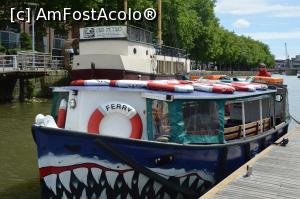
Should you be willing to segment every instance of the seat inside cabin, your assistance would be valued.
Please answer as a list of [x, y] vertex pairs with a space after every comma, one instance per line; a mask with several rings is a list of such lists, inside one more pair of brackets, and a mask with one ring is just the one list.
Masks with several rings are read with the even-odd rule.
[[[272, 126], [273, 111], [272, 110], [272, 102], [271, 98], [266, 98], [259, 100], [248, 101], [242, 102], [227, 102], [225, 106], [224, 130], [224, 137], [226, 141], [238, 139], [245, 137], [249, 137], [254, 136], [269, 130]], [[244, 103], [245, 118], [244, 119], [245, 121], [243, 125], [243, 120], [242, 103]], [[261, 110], [260, 107], [260, 102], [261, 104]]]

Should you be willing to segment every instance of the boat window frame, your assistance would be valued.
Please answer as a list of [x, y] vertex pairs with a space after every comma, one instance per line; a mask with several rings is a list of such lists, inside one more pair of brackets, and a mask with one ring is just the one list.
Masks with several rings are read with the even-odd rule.
[[[262, 103], [263, 99], [269, 99], [270, 101], [269, 108], [272, 113], [270, 111], [270, 116], [272, 116], [272, 124], [270, 124], [270, 129], [275, 127], [275, 99], [276, 93], [268, 93], [270, 94], [259, 95], [261, 96], [256, 96], [248, 98], [238, 98], [229, 100], [225, 100], [224, 106], [227, 104], [235, 104], [239, 103], [242, 104], [242, 118], [243, 134], [243, 138], [241, 139], [245, 139], [247, 137], [246, 134], [246, 130], [245, 111], [245, 102], [249, 102], [258, 101], [259, 105], [259, 131], [261, 135], [263, 132], [263, 110]], [[225, 133], [225, 125], [223, 131]], [[225, 135], [224, 136], [224, 141], [225, 139]]]

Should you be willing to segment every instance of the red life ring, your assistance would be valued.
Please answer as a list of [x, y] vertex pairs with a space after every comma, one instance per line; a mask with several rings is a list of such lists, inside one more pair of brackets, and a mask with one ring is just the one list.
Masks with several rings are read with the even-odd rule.
[[113, 102], [106, 104], [99, 107], [94, 111], [89, 119], [88, 124], [87, 130], [89, 134], [100, 134], [99, 129], [100, 124], [102, 120], [105, 116], [106, 115], [113, 112], [117, 112], [123, 114], [129, 118], [131, 125], [132, 128], [131, 133], [129, 137], [131, 138], [140, 139], [142, 136], [143, 127], [141, 118], [140, 117], [136, 110], [131, 106], [127, 104], [119, 102]]
[[64, 99], [63, 98], [60, 102], [58, 113], [57, 120], [57, 126], [60, 128], [64, 128], [65, 126], [66, 115], [67, 109], [67, 101]]

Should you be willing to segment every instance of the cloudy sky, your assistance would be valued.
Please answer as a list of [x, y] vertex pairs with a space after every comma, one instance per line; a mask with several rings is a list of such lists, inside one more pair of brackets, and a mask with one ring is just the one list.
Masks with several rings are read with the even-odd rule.
[[272, 53], [274, 54], [276, 59], [285, 59], [285, 49], [284, 44], [287, 43], [288, 53], [290, 57], [295, 57], [295, 55], [300, 55], [300, 0], [217, 0], [217, 4], [215, 9], [217, 17], [220, 19], [220, 24], [227, 29], [241, 35], [246, 35], [263, 42], [269, 45]]

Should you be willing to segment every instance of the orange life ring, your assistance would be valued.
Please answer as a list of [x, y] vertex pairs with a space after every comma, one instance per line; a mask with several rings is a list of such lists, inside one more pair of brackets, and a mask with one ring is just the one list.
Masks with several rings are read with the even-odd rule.
[[259, 83], [270, 84], [279, 85], [277, 84], [282, 85], [283, 83], [283, 78], [279, 77], [266, 77], [258, 76], [254, 76], [254, 82]]
[[103, 105], [99, 107], [94, 111], [89, 119], [88, 124], [87, 130], [89, 134], [100, 134], [99, 129], [100, 124], [102, 120], [105, 116], [106, 115], [113, 112], [117, 112], [123, 114], [129, 118], [131, 125], [132, 128], [131, 133], [129, 137], [132, 138], [139, 139], [142, 137], [142, 133], [143, 129], [142, 121], [137, 111], [131, 106], [127, 104], [120, 102], [110, 102], [110, 103]]
[[63, 98], [60, 102], [58, 113], [57, 120], [57, 126], [60, 128], [64, 128], [65, 126], [66, 115], [67, 109], [67, 101], [64, 99]]

